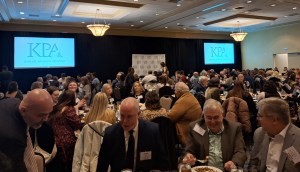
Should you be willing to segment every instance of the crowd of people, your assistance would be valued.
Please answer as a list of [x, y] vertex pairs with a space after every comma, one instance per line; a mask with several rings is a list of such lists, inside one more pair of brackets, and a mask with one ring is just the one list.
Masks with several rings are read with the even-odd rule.
[[[5, 81], [1, 81], [1, 90], [3, 94], [0, 101], [0, 114], [1, 118], [0, 127], [0, 167], [5, 171], [37, 171], [37, 165], [34, 158], [34, 151], [37, 151], [37, 146], [48, 154], [45, 159], [47, 172], [60, 171], [64, 172], [75, 171], [120, 171], [124, 169], [130, 169], [134, 171], [147, 171], [154, 170], [169, 171], [176, 170], [170, 158], [170, 142], [166, 143], [162, 130], [167, 128], [162, 126], [167, 124], [156, 123], [156, 119], [162, 118], [171, 124], [176, 135], [175, 144], [171, 146], [178, 151], [175, 155], [179, 162], [192, 166], [203, 165], [196, 160], [207, 159], [206, 165], [216, 167], [223, 171], [230, 171], [236, 168], [243, 168], [249, 171], [300, 171], [300, 163], [294, 156], [300, 154], [299, 137], [300, 133], [299, 124], [298, 105], [300, 101], [300, 69], [285, 69], [281, 74], [277, 69], [231, 70], [226, 68], [218, 72], [211, 70], [194, 71], [190, 74], [185, 75], [183, 71], [177, 70], [174, 76], [169, 77], [170, 73], [165, 63], [161, 62], [161, 71], [149, 71], [146, 76], [137, 76], [133, 67], [128, 68], [128, 73], [118, 72], [113, 82], [102, 83], [95, 73], [88, 73], [82, 77], [78, 76], [73, 78], [62, 73], [59, 78], [48, 74], [44, 77], [39, 77], [32, 83], [30, 91], [23, 95], [16, 81], [13, 81], [13, 75], [5, 66], [3, 72], [8, 76]], [[171, 98], [170, 109], [166, 109], [160, 102], [162, 98]], [[247, 151], [251, 155], [247, 162]]]

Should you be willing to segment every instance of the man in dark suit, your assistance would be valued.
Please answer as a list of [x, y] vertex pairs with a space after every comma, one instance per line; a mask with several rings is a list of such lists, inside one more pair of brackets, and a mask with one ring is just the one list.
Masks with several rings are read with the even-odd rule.
[[223, 119], [223, 112], [222, 105], [217, 101], [213, 99], [208, 99], [205, 103], [203, 108], [203, 112], [204, 118], [198, 120], [190, 124], [189, 137], [186, 148], [186, 153], [183, 159], [183, 161], [193, 165], [195, 164], [196, 159], [206, 159], [206, 156], [209, 156], [208, 165], [216, 167], [224, 171], [229, 171], [236, 167], [243, 167], [246, 160], [247, 159], [245, 149], [245, 145], [242, 134], [242, 128], [241, 124], [234, 122], [227, 121], [226, 119]]
[[13, 72], [9, 71], [7, 66], [5, 64], [2, 68], [2, 72], [0, 72], [0, 92], [4, 93], [4, 95], [7, 91], [7, 87], [8, 89], [9, 82], [11, 82], [13, 78]]
[[289, 172], [293, 172], [300, 171], [300, 154], [300, 129], [291, 123], [290, 115], [289, 106], [286, 101], [279, 98], [272, 97], [263, 99], [258, 103], [258, 119], [261, 127], [256, 130], [254, 134], [254, 145], [251, 153], [249, 167], [248, 171], [252, 172], [261, 171], [266, 171]]
[[[151, 122], [148, 122], [138, 119], [139, 114], [140, 114], [138, 102], [135, 98], [130, 97], [123, 100], [120, 107], [120, 111], [121, 119], [120, 123], [115, 124], [107, 128], [106, 129], [99, 155], [97, 171], [100, 172], [106, 172], [110, 164], [111, 172], [119, 172], [123, 169], [130, 169], [134, 171], [166, 170], [167, 168], [168, 170], [169, 162], [161, 141], [158, 125]], [[132, 146], [132, 135], [134, 139]], [[130, 164], [130, 157], [132, 157], [132, 160]]]

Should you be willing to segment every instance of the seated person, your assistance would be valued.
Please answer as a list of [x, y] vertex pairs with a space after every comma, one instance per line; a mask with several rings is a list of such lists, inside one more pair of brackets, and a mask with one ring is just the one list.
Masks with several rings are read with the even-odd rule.
[[143, 87], [139, 81], [137, 81], [133, 83], [132, 89], [130, 95], [130, 97], [134, 97], [139, 100], [139, 103], [145, 103], [145, 91]]
[[203, 113], [204, 117], [190, 124], [189, 136], [189, 140], [185, 149], [186, 153], [184, 157], [183, 161], [192, 165], [196, 164], [195, 163], [196, 159], [204, 159], [209, 155], [208, 164], [209, 166], [213, 166], [225, 171], [229, 171], [236, 167], [243, 167], [245, 162], [247, 158], [245, 150], [245, 145], [242, 134], [242, 127], [240, 123], [232, 122], [228, 121], [223, 118], [223, 112], [222, 105], [217, 101], [213, 99], [209, 99], [204, 103]]
[[140, 118], [144, 120], [151, 120], [155, 118], [160, 116], [164, 116], [166, 117], [167, 112], [165, 108], [162, 108], [161, 104], [160, 103], [160, 99], [158, 95], [155, 91], [150, 91], [152, 92], [147, 92], [145, 96], [145, 105], [146, 109], [141, 112]]
[[169, 161], [162, 145], [162, 142], [160, 137], [158, 125], [153, 123], [141, 120], [137, 120], [140, 113], [139, 108], [138, 101], [134, 98], [130, 97], [123, 100], [120, 107], [121, 121], [105, 129], [105, 133], [99, 155], [97, 172], [107, 172], [109, 164], [112, 172], [117, 171], [119, 172], [123, 169], [132, 169], [132, 171], [149, 171], [154, 169], [157, 170], [164, 170], [168, 169]]
[[296, 157], [291, 154], [290, 148], [293, 148], [296, 154], [297, 151], [299, 156], [300, 148], [300, 129], [291, 123], [290, 115], [289, 106], [285, 101], [279, 98], [272, 97], [263, 99], [258, 103], [258, 119], [261, 127], [256, 130], [254, 134], [254, 145], [250, 156], [249, 171], [264, 171], [293, 172], [300, 171], [300, 162], [292, 159]]

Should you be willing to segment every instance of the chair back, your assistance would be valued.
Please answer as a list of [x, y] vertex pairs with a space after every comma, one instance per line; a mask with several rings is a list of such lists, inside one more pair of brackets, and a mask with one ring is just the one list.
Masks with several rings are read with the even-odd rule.
[[170, 110], [172, 102], [173, 101], [171, 97], [161, 97], [160, 99], [160, 103], [162, 107], [166, 109], [168, 112]]
[[167, 152], [168, 158], [170, 161], [170, 169], [167, 170], [175, 170], [177, 169], [178, 159], [176, 149], [176, 147], [179, 143], [177, 137], [176, 128], [175, 126], [170, 119], [166, 117], [161, 116], [153, 119], [151, 121], [158, 124], [159, 126], [160, 135], [162, 139], [163, 144], [166, 152]]
[[43, 155], [39, 153], [35, 152], [35, 155], [34, 156], [37, 164], [38, 170], [38, 172], [45, 172], [45, 161]]

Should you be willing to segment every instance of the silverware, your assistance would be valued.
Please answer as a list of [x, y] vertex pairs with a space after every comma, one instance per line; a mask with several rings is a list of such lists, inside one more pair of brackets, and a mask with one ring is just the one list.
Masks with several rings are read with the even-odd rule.
[[209, 156], [206, 156], [206, 158], [202, 160], [197, 159], [195, 160], [201, 163], [203, 163], [203, 164], [208, 162]]

